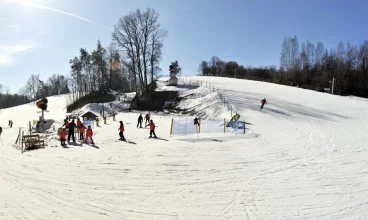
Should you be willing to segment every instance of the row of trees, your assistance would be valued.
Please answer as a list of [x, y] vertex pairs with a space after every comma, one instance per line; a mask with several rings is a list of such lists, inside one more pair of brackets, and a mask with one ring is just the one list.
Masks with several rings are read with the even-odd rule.
[[70, 60], [71, 72], [71, 80], [70, 87], [72, 91], [79, 94], [83, 92], [88, 93], [104, 89], [120, 90], [125, 92], [138, 91], [142, 94], [149, 92], [148, 84], [155, 79], [160, 71], [159, 64], [162, 55], [163, 39], [168, 33], [161, 28], [159, 21], [159, 14], [150, 8], [143, 12], [138, 9], [119, 19], [112, 34], [112, 41], [108, 48], [103, 48], [99, 40], [96, 49], [90, 52], [83, 48], [80, 49], [80, 55]]
[[31, 102], [48, 96], [64, 94], [69, 93], [68, 83], [68, 79], [63, 75], [55, 74], [50, 77], [45, 81], [41, 80], [39, 74], [32, 74], [27, 81], [26, 85], [20, 90], [19, 94], [10, 94], [9, 89], [5, 89], [3, 85], [0, 84], [0, 109], [7, 108]]
[[368, 40], [358, 46], [352, 45], [348, 43], [339, 42], [336, 49], [326, 49], [320, 40], [316, 45], [308, 41], [300, 45], [296, 36], [293, 37], [285, 37], [281, 48], [280, 65], [279, 69], [274, 66], [255, 68], [242, 66], [233, 61], [226, 62], [221, 60], [217, 57], [213, 57], [208, 61], [202, 61], [198, 68], [201, 75], [214, 76], [223, 76], [265, 81], [289, 85], [297, 85], [304, 88], [312, 89], [322, 91], [326, 88], [331, 88], [331, 82], [333, 77], [335, 80], [336, 93], [349, 94], [368, 97]]
[[4, 87], [1, 83], [0, 85], [0, 109], [7, 108], [19, 105], [24, 104], [30, 101], [27, 96], [24, 95], [12, 94], [9, 93], [9, 89], [4, 88]]

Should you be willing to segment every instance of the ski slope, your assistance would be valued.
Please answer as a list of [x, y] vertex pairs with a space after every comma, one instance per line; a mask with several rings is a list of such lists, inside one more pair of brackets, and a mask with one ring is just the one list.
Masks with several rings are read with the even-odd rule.
[[[122, 112], [117, 115], [117, 121], [108, 120], [107, 124], [94, 129], [95, 147], [77, 142], [66, 147], [49, 147], [59, 143], [55, 134], [47, 135], [48, 147], [23, 153], [13, 145], [18, 133], [18, 128], [26, 125], [29, 120], [38, 118], [37, 108], [31, 104], [0, 110], [0, 125], [5, 128], [1, 137], [4, 143], [0, 148], [0, 219], [203, 219], [278, 219], [282, 220], [289, 219], [368, 219], [368, 172], [367, 127], [368, 100], [359, 98], [333, 96], [312, 91], [266, 83], [225, 78], [192, 77], [193, 80], [201, 80], [212, 84], [223, 92], [248, 124], [248, 132], [257, 133], [258, 137], [243, 135], [233, 136], [229, 134], [200, 134], [196, 142], [197, 136], [169, 136], [171, 118], [176, 116], [152, 113], [153, 119], [157, 126], [156, 133], [162, 140], [148, 139], [148, 129], [136, 129], [139, 112]], [[65, 117], [67, 96], [49, 97], [49, 110], [45, 119], [53, 119], [57, 128]], [[124, 135], [131, 143], [117, 142], [120, 119], [124, 122], [126, 131]], [[204, 106], [203, 111], [216, 112], [214, 116], [220, 118], [228, 113], [219, 114], [219, 107], [214, 103]], [[261, 98], [266, 98], [268, 102], [263, 111], [259, 110]], [[92, 104], [84, 108], [98, 113], [96, 106]], [[14, 121], [14, 128], [6, 128], [9, 119]], [[214, 138], [221, 141], [210, 141]]]

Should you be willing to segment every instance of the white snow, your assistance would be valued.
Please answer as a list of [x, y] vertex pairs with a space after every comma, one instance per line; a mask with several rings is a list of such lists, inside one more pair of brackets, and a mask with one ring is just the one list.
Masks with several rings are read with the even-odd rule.
[[[0, 124], [4, 129], [1, 137], [4, 145], [0, 144], [0, 219], [210, 219], [319, 219], [368, 219], [368, 158], [367, 140], [368, 122], [368, 103], [366, 99], [334, 96], [302, 89], [252, 81], [212, 77], [191, 77], [191, 80], [199, 80], [209, 83], [222, 90], [240, 114], [248, 123], [248, 129], [258, 135], [203, 134], [184, 137], [169, 136], [170, 125], [172, 116], [150, 112], [157, 127], [156, 134], [166, 140], [151, 140], [147, 138], [149, 129], [136, 129], [137, 118], [140, 112], [125, 112], [117, 114], [117, 121], [108, 120], [107, 124], [94, 129], [96, 148], [85, 144], [81, 146], [70, 144], [68, 148], [50, 146], [59, 144], [55, 133], [46, 137], [49, 146], [44, 149], [27, 151], [23, 154], [13, 146], [18, 133], [18, 127], [25, 127], [29, 120], [38, 119], [39, 111], [33, 103], [12, 108], [0, 110]], [[49, 112], [45, 115], [46, 119], [54, 119], [56, 126], [60, 124], [66, 113], [65, 107], [67, 96], [49, 97]], [[131, 143], [118, 142], [118, 124], [120, 120], [124, 121], [126, 129], [125, 136]], [[195, 92], [201, 93], [194, 101], [198, 104], [208, 101], [213, 93], [200, 88]], [[214, 112], [216, 118], [221, 113], [214, 103], [203, 107], [203, 111]], [[161, 84], [160, 89], [180, 89], [182, 94], [193, 92], [183, 86], [166, 88]], [[268, 103], [263, 110], [259, 110], [261, 98], [266, 98]], [[14, 128], [7, 128], [8, 120], [14, 120]], [[181, 104], [196, 107], [191, 102]], [[93, 103], [84, 109], [94, 109]], [[196, 100], [208, 96], [204, 101]]]

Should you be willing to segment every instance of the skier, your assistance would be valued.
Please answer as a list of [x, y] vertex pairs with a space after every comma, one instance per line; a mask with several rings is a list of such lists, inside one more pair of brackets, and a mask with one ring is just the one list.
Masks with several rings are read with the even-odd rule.
[[146, 126], [148, 122], [149, 124], [150, 118], [149, 114], [146, 114], [145, 118], [146, 120], [145, 119], [145, 124]]
[[261, 99], [261, 105], [260, 109], [262, 110], [265, 104], [267, 104], [266, 98], [265, 97], [262, 101]]
[[90, 139], [93, 145], [94, 143], [94, 142], [92, 138], [93, 132], [90, 125], [89, 124], [87, 131], [86, 132], [86, 136], [85, 143], [87, 143], [87, 140]]
[[141, 129], [142, 128], [142, 124], [143, 120], [142, 114], [140, 114], [138, 118], [137, 129], [139, 124]]
[[96, 126], [99, 127], [99, 119], [100, 118], [96, 117]]
[[11, 129], [13, 125], [13, 121], [11, 119], [10, 123], [10, 127]]
[[77, 120], [77, 128], [80, 128], [81, 126], [81, 122], [79, 118]]
[[122, 121], [120, 121], [120, 126], [118, 130], [119, 130], [119, 134], [120, 138], [119, 140], [123, 141], [127, 141], [126, 140], [123, 133], [124, 131], [124, 125]]
[[60, 136], [61, 146], [66, 145], [65, 143], [66, 139], [66, 130], [64, 127], [60, 133]]
[[71, 123], [69, 125], [69, 131], [68, 138], [68, 142], [70, 142], [70, 138], [72, 135], [73, 142], [75, 142], [74, 127], [75, 129], [76, 125], [74, 121], [74, 118]]
[[84, 136], [85, 128], [82, 122], [80, 125], [79, 131], [80, 129], [80, 135], [79, 140], [83, 141], [84, 140]]
[[199, 122], [197, 116], [194, 120], [194, 125], [199, 125]]
[[69, 127], [70, 122], [69, 121], [68, 119], [63, 120], [65, 121], [64, 125], [63, 126], [65, 125], [65, 128], [68, 129]]
[[2, 133], [2, 127], [0, 127], [0, 137]]
[[[153, 121], [154, 120], [150, 120], [149, 127], [150, 125], [150, 134], [149, 138], [152, 138], [152, 135], [154, 135], [154, 138], [158, 138], [157, 137], [154, 130], [155, 130], [155, 125]], [[147, 124], [146, 127], [148, 126]]]
[[106, 118], [106, 114], [103, 119], [104, 119], [104, 124], [106, 124], [107, 116]]

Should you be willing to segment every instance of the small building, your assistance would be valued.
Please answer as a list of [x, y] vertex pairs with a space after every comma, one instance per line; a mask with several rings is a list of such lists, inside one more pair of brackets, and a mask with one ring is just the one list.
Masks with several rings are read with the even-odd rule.
[[89, 111], [85, 113], [80, 116], [81, 117], [82, 117], [84, 121], [90, 120], [94, 120], [99, 116], [97, 115], [92, 112]]

